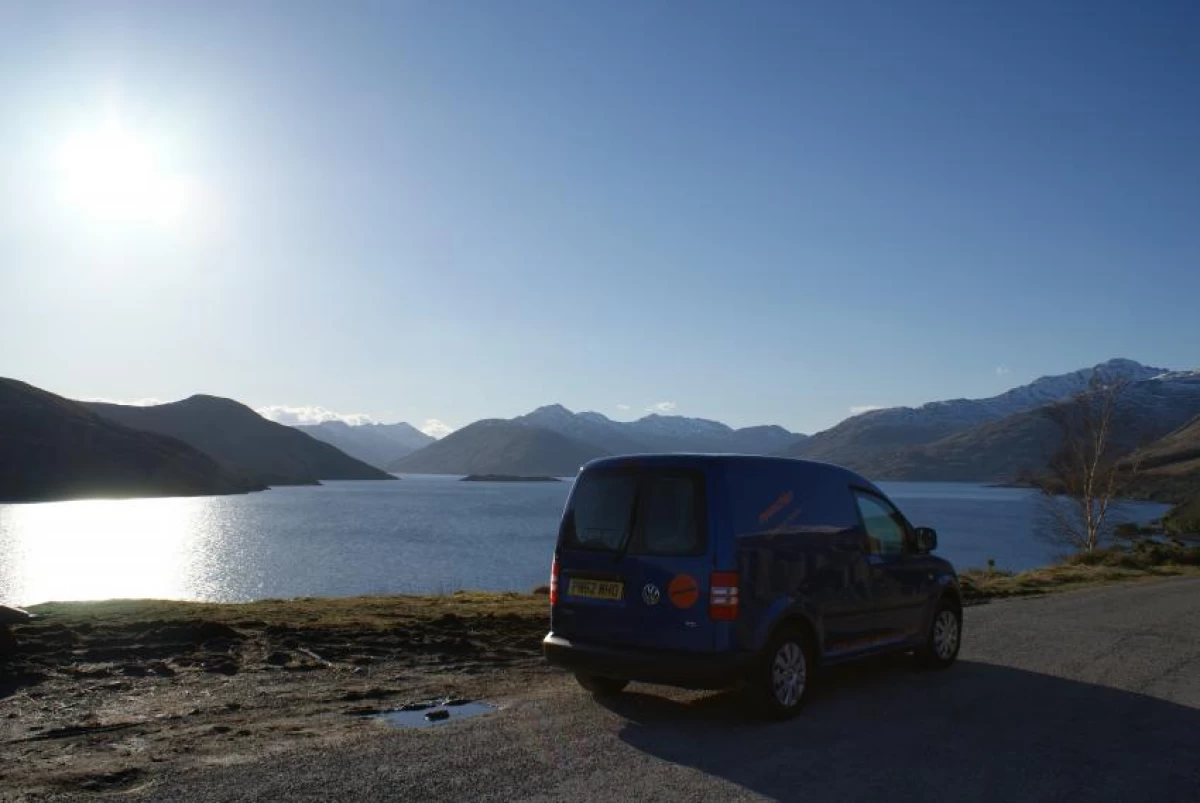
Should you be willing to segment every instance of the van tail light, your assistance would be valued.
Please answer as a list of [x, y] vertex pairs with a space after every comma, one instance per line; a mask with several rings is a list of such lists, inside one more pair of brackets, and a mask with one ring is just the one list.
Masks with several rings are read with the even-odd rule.
[[556, 604], [558, 600], [559, 568], [557, 556], [553, 556], [549, 586], [549, 600], [551, 605]]
[[740, 578], [738, 572], [729, 572], [713, 571], [710, 578], [709, 617], [715, 621], [731, 621], [736, 620], [739, 612], [739, 590]]

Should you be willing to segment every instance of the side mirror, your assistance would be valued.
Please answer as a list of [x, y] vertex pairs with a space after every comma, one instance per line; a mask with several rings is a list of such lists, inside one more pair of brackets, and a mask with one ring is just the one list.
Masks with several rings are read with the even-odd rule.
[[916, 549], [918, 553], [928, 553], [937, 548], [937, 533], [933, 528], [927, 527], [916, 527], [915, 534]]

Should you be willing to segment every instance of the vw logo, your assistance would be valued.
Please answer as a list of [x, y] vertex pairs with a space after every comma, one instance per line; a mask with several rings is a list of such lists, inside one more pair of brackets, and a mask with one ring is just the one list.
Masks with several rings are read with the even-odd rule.
[[646, 605], [658, 605], [661, 596], [659, 588], [652, 583], [647, 583], [642, 590], [642, 598]]

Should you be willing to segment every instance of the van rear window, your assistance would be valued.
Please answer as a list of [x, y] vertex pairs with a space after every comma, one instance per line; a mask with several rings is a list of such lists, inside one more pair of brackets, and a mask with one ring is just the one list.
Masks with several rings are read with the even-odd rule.
[[702, 553], [705, 548], [703, 477], [700, 472], [670, 469], [657, 470], [601, 469], [585, 473], [579, 478], [563, 522], [562, 542], [565, 547], [600, 551], [625, 552], [635, 555], [689, 555]]

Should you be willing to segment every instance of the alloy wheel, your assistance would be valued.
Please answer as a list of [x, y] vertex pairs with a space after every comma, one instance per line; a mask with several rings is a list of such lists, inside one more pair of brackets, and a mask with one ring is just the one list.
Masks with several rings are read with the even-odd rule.
[[801, 646], [793, 641], [788, 641], [781, 645], [775, 655], [772, 667], [772, 682], [775, 697], [779, 704], [788, 709], [797, 705], [803, 694], [807, 678], [807, 669], [805, 657]]

